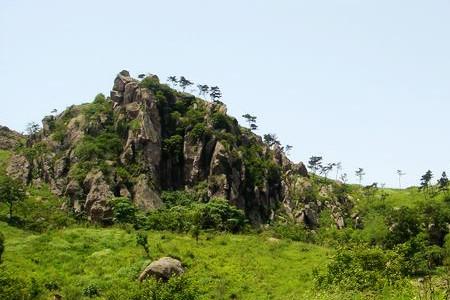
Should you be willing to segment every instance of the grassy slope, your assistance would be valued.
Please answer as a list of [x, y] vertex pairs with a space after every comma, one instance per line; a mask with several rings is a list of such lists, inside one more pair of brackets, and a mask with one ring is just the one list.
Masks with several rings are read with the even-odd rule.
[[[262, 236], [250, 235], [211, 235], [207, 240], [205, 235], [198, 245], [190, 236], [162, 232], [149, 232], [149, 240], [153, 258], [169, 255], [180, 257], [188, 267], [188, 275], [198, 283], [203, 295], [202, 299], [229, 299], [233, 294], [239, 299], [293, 299], [310, 298], [313, 287], [312, 270], [317, 267], [323, 267], [327, 262], [329, 251], [323, 248], [296, 242], [280, 241], [272, 241]], [[31, 234], [11, 227], [0, 222], [0, 231], [4, 233], [7, 241], [4, 261], [9, 270], [22, 277], [29, 278], [34, 277], [41, 285], [53, 281], [58, 283], [67, 299], [79, 299], [83, 288], [93, 283], [107, 294], [121, 289], [126, 290], [136, 286], [136, 278], [140, 272], [149, 262], [142, 249], [135, 245], [135, 235], [119, 228], [102, 229], [90, 228], [70, 228], [63, 230], [49, 232], [41, 235]]]
[[[197, 283], [203, 299], [411, 299], [411, 295], [388, 291], [375, 295], [354, 295], [315, 290], [312, 275], [313, 269], [325, 267], [334, 250], [303, 243], [288, 241], [271, 241], [264, 235], [203, 234], [199, 243], [187, 235], [164, 232], [149, 232], [152, 259], [168, 255], [180, 257], [188, 268], [187, 275]], [[34, 278], [41, 287], [46, 283], [57, 282], [64, 299], [83, 299], [82, 290], [91, 283], [100, 288], [102, 297], [106, 299], [122, 299], [125, 292], [139, 287], [136, 279], [140, 272], [150, 261], [145, 255], [142, 249], [136, 245], [134, 231], [117, 228], [103, 228], [70, 226], [63, 230], [52, 230], [42, 234], [37, 234], [15, 228], [0, 221], [0, 231], [6, 235], [6, 248], [4, 256], [4, 264], [8, 270], [16, 275], [29, 281]], [[39, 213], [36, 218], [59, 218], [55, 204], [57, 199], [49, 194], [48, 190], [37, 190], [33, 189], [23, 207], [17, 207], [17, 213], [21, 215], [27, 212], [31, 205], [39, 205]], [[386, 190], [391, 195], [386, 201], [400, 205], [409, 205], [422, 197], [415, 190]], [[11, 154], [6, 151], [0, 151], [0, 170], [5, 168], [5, 162]], [[41, 299], [49, 299], [51, 293], [42, 288]], [[6, 214], [4, 205], [0, 205], [0, 215]]]

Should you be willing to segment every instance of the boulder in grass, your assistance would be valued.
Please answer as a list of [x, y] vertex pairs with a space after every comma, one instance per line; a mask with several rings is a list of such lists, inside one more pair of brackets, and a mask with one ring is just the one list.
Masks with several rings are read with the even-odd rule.
[[153, 262], [143, 271], [139, 277], [139, 281], [143, 282], [145, 280], [151, 277], [155, 278], [159, 280], [168, 281], [171, 277], [180, 275], [184, 273], [184, 269], [181, 262], [179, 260], [169, 257], [165, 257]]

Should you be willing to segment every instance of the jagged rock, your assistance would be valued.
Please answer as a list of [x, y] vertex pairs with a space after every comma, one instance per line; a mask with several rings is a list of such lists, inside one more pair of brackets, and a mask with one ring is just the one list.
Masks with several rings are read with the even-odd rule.
[[0, 126], [0, 150], [12, 150], [20, 144], [20, 140], [24, 137], [22, 135], [14, 131], [9, 129], [9, 128], [4, 126]]
[[143, 282], [145, 280], [150, 277], [153, 277], [157, 279], [166, 281], [170, 279], [171, 277], [176, 276], [182, 275], [185, 271], [180, 261], [176, 259], [169, 257], [165, 257], [153, 262], [143, 271], [139, 277], [139, 281]]
[[[335, 199], [331, 197], [311, 203], [312, 186], [305, 166], [301, 163], [293, 164], [280, 147], [266, 145], [260, 137], [248, 130], [243, 130], [234, 118], [223, 116], [227, 111], [226, 105], [203, 101], [190, 94], [172, 91], [166, 86], [158, 86], [158, 76], [149, 74], [141, 81], [131, 78], [129, 72], [124, 70], [116, 76], [110, 98], [91, 106], [87, 104], [71, 107], [57, 116], [44, 119], [44, 128], [28, 146], [45, 145], [46, 153], [39, 153], [31, 162], [14, 157], [10, 165], [13, 174], [29, 182], [33, 173], [33, 183], [49, 183], [54, 193], [67, 196], [70, 200], [67, 208], [84, 213], [93, 221], [104, 222], [111, 218], [110, 200], [114, 195], [129, 198], [142, 210], [153, 210], [164, 206], [158, 194], [162, 190], [193, 189], [206, 184], [205, 201], [212, 197], [222, 197], [245, 212], [247, 217], [254, 223], [266, 223], [273, 219], [280, 208], [293, 220], [297, 220], [313, 227], [317, 225], [319, 212], [326, 206], [322, 202], [334, 203], [338, 206], [349, 208], [348, 198]], [[104, 156], [99, 149], [105, 142], [96, 139], [110, 135], [114, 142], [114, 152]], [[86, 161], [86, 155], [80, 155], [79, 147], [82, 143], [86, 146], [93, 148], [92, 162]], [[191, 135], [192, 130], [198, 125], [202, 137]], [[280, 168], [267, 168], [275, 164]], [[345, 217], [344, 208], [339, 214]], [[226, 124], [217, 126], [216, 121]], [[58, 132], [53, 129], [58, 123]], [[96, 171], [99, 167], [106, 172]]]
[[109, 202], [114, 196], [109, 185], [107, 183], [102, 172], [100, 171], [94, 171], [89, 173], [84, 181], [85, 189], [89, 191], [86, 197], [86, 201], [84, 205], [84, 208], [87, 213], [88, 217], [91, 221], [98, 222], [103, 222], [108, 219], [112, 217], [111, 207], [109, 206]]
[[159, 209], [164, 205], [158, 194], [150, 187], [148, 178], [144, 175], [140, 175], [134, 187], [133, 193], [134, 195], [134, 202], [137, 207], [146, 211]]
[[7, 175], [26, 184], [28, 183], [30, 179], [31, 165], [30, 163], [25, 156], [21, 155], [13, 155], [9, 162], [8, 166], [7, 167]]

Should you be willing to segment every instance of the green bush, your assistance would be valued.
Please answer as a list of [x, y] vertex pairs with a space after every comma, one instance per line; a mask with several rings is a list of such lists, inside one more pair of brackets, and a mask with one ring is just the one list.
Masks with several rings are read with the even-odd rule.
[[142, 300], [194, 300], [199, 299], [199, 293], [198, 289], [195, 284], [188, 279], [184, 277], [173, 277], [167, 282], [158, 281], [154, 280], [150, 280], [145, 283], [138, 295], [136, 295], [131, 299]]
[[92, 298], [100, 296], [100, 292], [97, 286], [93, 284], [90, 284], [84, 288], [82, 292], [83, 296], [87, 297]]
[[111, 202], [112, 207], [113, 211], [113, 220], [115, 223], [126, 224], [124, 223], [134, 224], [136, 221], [136, 214], [137, 210], [134, 206], [130, 199], [123, 197], [119, 197], [117, 198], [113, 198]]
[[230, 117], [227, 116], [227, 115], [220, 112], [216, 112], [212, 114], [211, 118], [211, 122], [214, 129], [219, 130], [223, 130], [230, 131], [232, 126], [231, 123]]
[[182, 206], [188, 206], [198, 201], [196, 199], [194, 194], [190, 192], [184, 191], [163, 191], [161, 194], [161, 199], [167, 207]]
[[315, 279], [318, 286], [323, 288], [327, 288], [336, 286], [342, 289], [347, 290], [365, 291], [370, 290], [380, 290], [387, 286], [396, 285], [402, 278], [402, 265], [403, 257], [394, 251], [389, 250], [387, 251], [377, 247], [369, 248], [362, 246], [358, 246], [350, 249], [339, 249], [324, 273], [314, 272]]

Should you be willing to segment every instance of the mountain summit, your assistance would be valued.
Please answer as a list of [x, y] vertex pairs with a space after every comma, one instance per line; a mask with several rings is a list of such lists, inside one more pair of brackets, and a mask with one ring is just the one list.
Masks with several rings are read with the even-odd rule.
[[318, 212], [327, 207], [332, 209], [333, 217], [339, 227], [344, 226], [345, 206], [350, 201], [345, 197], [337, 197], [332, 184], [322, 187], [320, 199], [310, 197], [312, 187], [308, 173], [303, 163], [294, 163], [287, 158], [278, 141], [267, 142], [250, 130], [239, 125], [236, 119], [227, 115], [227, 108], [222, 102], [215, 100], [210, 102], [171, 88], [161, 83], [156, 75], [148, 75], [139, 80], [131, 77], [128, 71], [121, 71], [115, 79], [110, 98], [99, 93], [92, 103], [71, 106], [58, 115], [44, 117], [42, 129], [29, 134], [27, 143], [11, 160], [8, 170], [9, 174], [29, 184], [49, 183], [54, 193], [67, 199], [65, 207], [86, 215], [90, 220], [98, 222], [108, 222], [112, 217], [110, 201], [115, 197], [131, 198], [136, 207], [146, 211], [160, 209], [164, 204], [160, 197], [162, 190], [192, 190], [199, 194], [204, 201], [217, 197], [225, 198], [232, 204], [243, 210], [250, 221], [256, 224], [267, 223], [278, 215], [312, 226], [317, 222]]

